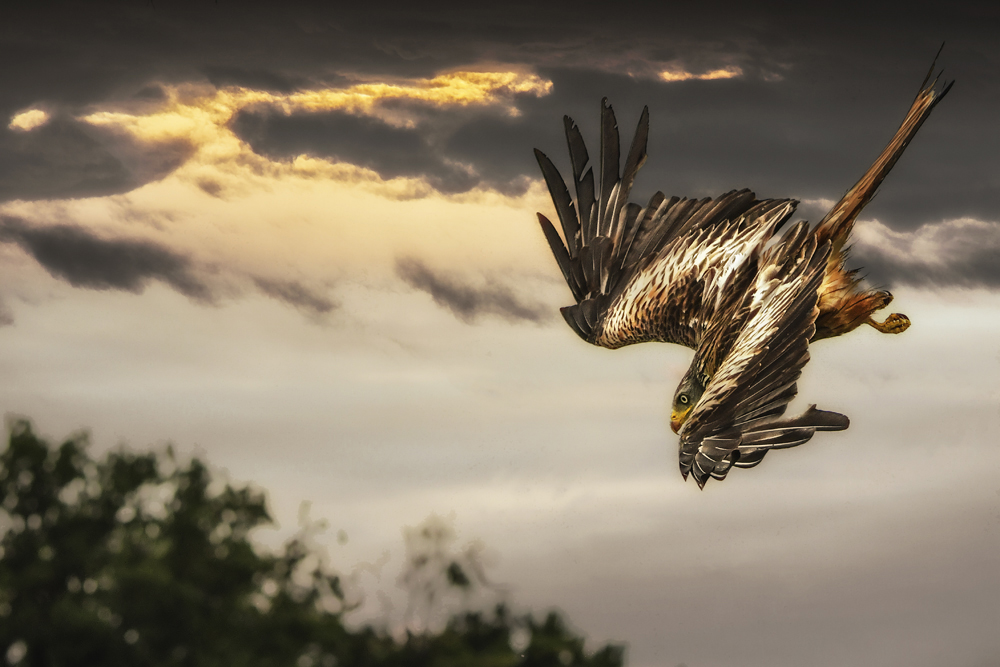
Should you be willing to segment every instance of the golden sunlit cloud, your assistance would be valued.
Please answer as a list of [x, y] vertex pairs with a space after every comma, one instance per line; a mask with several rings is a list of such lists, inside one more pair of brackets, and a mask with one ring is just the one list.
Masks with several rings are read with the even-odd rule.
[[518, 111], [509, 98], [515, 94], [547, 95], [551, 91], [552, 83], [535, 75], [512, 72], [456, 72], [429, 79], [420, 79], [409, 84], [363, 83], [340, 89], [309, 90], [283, 94], [238, 87], [199, 89], [192, 87], [166, 87], [169, 101], [163, 108], [149, 115], [137, 116], [116, 112], [99, 112], [88, 115], [82, 120], [96, 125], [117, 126], [127, 130], [140, 139], [154, 141], [185, 137], [200, 145], [208, 137], [200, 127], [225, 124], [242, 108], [260, 105], [273, 106], [288, 114], [298, 111], [318, 112], [338, 110], [361, 115], [368, 115], [392, 122], [387, 113], [378, 108], [381, 103], [390, 100], [412, 100], [439, 106], [502, 105], [510, 115], [518, 115]]
[[[456, 72], [428, 79], [386, 83], [366, 83], [335, 89], [277, 93], [234, 87], [219, 89], [202, 83], [164, 87], [166, 98], [154, 107], [98, 109], [78, 120], [103, 129], [112, 146], [116, 136], [129, 138], [132, 154], [156, 156], [160, 144], [180, 143], [192, 149], [184, 163], [164, 177], [118, 195], [54, 201], [11, 201], [0, 204], [0, 212], [40, 226], [66, 220], [100, 238], [149, 243], [190, 262], [190, 272], [220, 298], [264, 290], [261, 285], [293, 286], [320, 303], [338, 301], [342, 283], [354, 277], [374, 286], [398, 286], [397, 258], [410, 256], [441, 275], [524, 275], [534, 291], [563, 288], [548, 277], [546, 251], [534, 224], [534, 210], [548, 210], [551, 204], [542, 182], [531, 182], [524, 194], [508, 195], [481, 186], [455, 194], [442, 194], [420, 173], [390, 177], [356, 164], [303, 154], [278, 161], [257, 153], [232, 130], [235, 114], [265, 105], [271, 113], [306, 113], [338, 110], [391, 122], [383, 114], [395, 114], [395, 125], [427, 115], [427, 107], [487, 107], [504, 114], [515, 114], [518, 95], [547, 95], [553, 84], [531, 74], [511, 72]], [[386, 100], [414, 101], [418, 104], [380, 104]], [[487, 257], [469, 249], [489, 247]]]
[[734, 66], [713, 70], [700, 74], [696, 74], [677, 68], [671, 68], [660, 72], [659, 77], [662, 81], [669, 82], [675, 82], [693, 80], [713, 80], [734, 78], [742, 75], [743, 73], [741, 68]]
[[13, 116], [7, 128], [14, 130], [29, 131], [47, 123], [50, 117], [48, 113], [39, 109], [32, 109], [20, 113]]
[[373, 117], [398, 127], [414, 126], [415, 122], [405, 108], [381, 103], [392, 100], [407, 100], [440, 107], [494, 106], [513, 116], [519, 115], [513, 96], [520, 94], [543, 96], [551, 92], [552, 82], [530, 73], [507, 71], [480, 72], [460, 71], [440, 75], [433, 78], [392, 83], [368, 82], [341, 88], [301, 91], [285, 94], [238, 87], [217, 88], [191, 85], [165, 87], [167, 102], [152, 113], [136, 114], [114, 111], [98, 111], [80, 119], [93, 125], [126, 132], [141, 141], [155, 143], [181, 140], [195, 147], [195, 153], [175, 174], [179, 179], [196, 183], [204, 192], [229, 195], [247, 191], [285, 174], [309, 178], [322, 177], [356, 183], [364, 182], [392, 198], [424, 197], [430, 189], [414, 178], [383, 180], [375, 172], [353, 165], [302, 156], [290, 161], [278, 162], [257, 154], [232, 131], [228, 124], [241, 109], [266, 106], [284, 113], [338, 111]]
[[503, 104], [510, 115], [518, 115], [518, 109], [504, 99], [514, 94], [530, 94], [540, 97], [546, 95], [551, 91], [552, 83], [535, 75], [512, 72], [456, 72], [438, 76], [432, 79], [422, 79], [407, 85], [376, 83], [357, 84], [346, 89], [333, 89], [314, 91], [305, 91], [285, 96], [268, 95], [273, 99], [259, 100], [281, 105], [286, 113], [296, 110], [320, 111], [336, 109], [356, 113], [373, 114], [377, 103], [392, 99], [406, 99], [424, 102], [440, 106], [458, 106]]
[[57, 201], [14, 201], [0, 204], [0, 212], [43, 228], [55, 221], [69, 221], [99, 238], [149, 242], [190, 260], [197, 275], [211, 285], [217, 295], [238, 294], [249, 285], [247, 276], [273, 281], [297, 281], [323, 292], [347, 279], [375, 286], [393, 282], [397, 257], [412, 257], [437, 270], [475, 275], [521, 276], [536, 289], [539, 280], [557, 291], [565, 289], [548, 268], [548, 250], [537, 228], [534, 212], [551, 208], [548, 192], [540, 181], [518, 198], [481, 190], [446, 196], [432, 190], [413, 198], [406, 189], [423, 187], [414, 179], [397, 179], [377, 189], [360, 174], [346, 174], [346, 178], [311, 178], [291, 171], [227, 199], [215, 198], [188, 180], [172, 176], [119, 195]]

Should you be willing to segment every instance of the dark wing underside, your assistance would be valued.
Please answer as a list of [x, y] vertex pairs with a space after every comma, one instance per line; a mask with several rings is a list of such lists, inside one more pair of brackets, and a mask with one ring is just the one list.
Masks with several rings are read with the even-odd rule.
[[740, 262], [755, 261], [752, 249], [759, 249], [793, 212], [795, 203], [788, 200], [757, 200], [750, 190], [733, 191], [714, 199], [693, 200], [654, 194], [645, 208], [627, 202], [633, 182], [646, 157], [648, 110], [644, 109], [621, 174], [618, 126], [613, 112], [606, 99], [602, 103], [600, 175], [597, 182], [579, 129], [568, 116], [564, 121], [573, 174], [574, 200], [554, 164], [536, 148], [535, 154], [551, 194], [562, 229], [562, 237], [544, 215], [538, 214], [541, 227], [577, 304], [561, 309], [566, 321], [585, 341], [611, 348], [642, 341], [672, 342], [696, 348], [711, 313], [719, 304], [716, 295], [724, 291]]
[[808, 441], [816, 430], [844, 430], [849, 422], [845, 415], [817, 410], [812, 405], [801, 417], [781, 418], [797, 391], [796, 382], [809, 358], [808, 342], [814, 332], [819, 288], [830, 247], [829, 242], [819, 246], [805, 223], [799, 223], [787, 232], [781, 242], [770, 250], [763, 261], [749, 305], [750, 312], [731, 349], [720, 365], [680, 433], [680, 469], [685, 478], [691, 472], [701, 487], [709, 477], [723, 479], [732, 466], [749, 467], [757, 464], [770, 449], [792, 447]]

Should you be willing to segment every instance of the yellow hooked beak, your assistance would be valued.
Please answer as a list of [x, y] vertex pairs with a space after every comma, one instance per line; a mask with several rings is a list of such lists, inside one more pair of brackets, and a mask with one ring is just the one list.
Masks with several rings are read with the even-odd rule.
[[675, 410], [672, 410], [670, 420], [671, 428], [675, 433], [679, 433], [680, 428], [686, 420], [692, 408], [689, 407], [683, 411], [679, 412]]

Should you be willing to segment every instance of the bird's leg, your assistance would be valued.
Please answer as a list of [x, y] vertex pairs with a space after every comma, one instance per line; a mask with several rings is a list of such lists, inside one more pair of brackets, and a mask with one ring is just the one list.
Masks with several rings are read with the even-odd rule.
[[894, 313], [887, 317], [884, 321], [880, 323], [876, 321], [870, 316], [864, 322], [883, 333], [896, 334], [901, 333], [907, 329], [911, 323], [908, 317], [902, 314]]
[[883, 290], [872, 292], [872, 301], [870, 305], [875, 307], [869, 310], [869, 314], [864, 322], [882, 333], [896, 334], [901, 333], [907, 329], [911, 323], [908, 317], [902, 314], [896, 313], [891, 314], [881, 323], [876, 321], [871, 317], [871, 313], [877, 310], [887, 307], [893, 301], [893, 296], [890, 292]]

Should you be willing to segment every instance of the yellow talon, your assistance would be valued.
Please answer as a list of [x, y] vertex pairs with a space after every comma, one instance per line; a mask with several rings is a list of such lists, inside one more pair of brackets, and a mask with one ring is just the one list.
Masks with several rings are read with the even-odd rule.
[[877, 322], [870, 317], [865, 322], [882, 333], [896, 334], [901, 333], [910, 327], [911, 321], [904, 314], [895, 313], [890, 315], [881, 323]]

